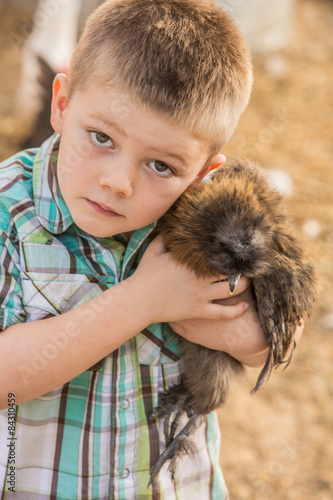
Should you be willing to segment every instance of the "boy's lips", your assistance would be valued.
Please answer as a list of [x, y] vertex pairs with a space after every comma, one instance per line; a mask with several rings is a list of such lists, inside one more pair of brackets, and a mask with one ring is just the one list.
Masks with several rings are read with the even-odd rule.
[[97, 212], [108, 217], [120, 216], [122, 215], [118, 213], [110, 207], [107, 206], [101, 203], [92, 201], [93, 200], [86, 199], [86, 200], [91, 208], [92, 208]]

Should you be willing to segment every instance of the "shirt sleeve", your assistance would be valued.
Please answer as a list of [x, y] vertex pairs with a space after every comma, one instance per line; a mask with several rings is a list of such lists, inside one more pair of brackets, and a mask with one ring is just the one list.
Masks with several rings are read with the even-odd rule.
[[3, 228], [1, 223], [0, 228], [0, 330], [4, 330], [10, 326], [19, 322], [23, 322], [25, 318], [25, 313], [22, 304], [22, 295], [20, 271], [20, 263], [19, 254], [14, 241]]

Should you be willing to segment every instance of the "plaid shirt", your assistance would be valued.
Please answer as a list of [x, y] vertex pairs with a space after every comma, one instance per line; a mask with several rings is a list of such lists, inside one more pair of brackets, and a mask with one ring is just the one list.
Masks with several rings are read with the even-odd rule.
[[[111, 499], [128, 500], [147, 499], [222, 500], [228, 496], [223, 477], [218, 465], [220, 436], [216, 416], [213, 412], [196, 432], [195, 441], [199, 451], [192, 460], [185, 455], [176, 478], [172, 483], [165, 465], [151, 488], [147, 490], [150, 467], [164, 448], [163, 423], [149, 420], [149, 416], [158, 402], [158, 393], [179, 380], [179, 345], [176, 336], [166, 324], [153, 324], [104, 359], [68, 383], [36, 399], [16, 406], [15, 438], [9, 436], [9, 411], [0, 411], [0, 495], [1, 499], [30, 500]], [[0, 267], [0, 328], [4, 329], [18, 322], [34, 321], [60, 314], [83, 304], [133, 273], [150, 238], [154, 225], [135, 231], [128, 244], [124, 237], [95, 238], [80, 230], [74, 223], [59, 190], [55, 174], [60, 138], [55, 134], [39, 148], [21, 152], [0, 165]], [[60, 337], [33, 360], [31, 367], [18, 367], [30, 377], [42, 376], [48, 357], [55, 357], [62, 347]], [[14, 493], [10, 488], [11, 446], [15, 448]]]

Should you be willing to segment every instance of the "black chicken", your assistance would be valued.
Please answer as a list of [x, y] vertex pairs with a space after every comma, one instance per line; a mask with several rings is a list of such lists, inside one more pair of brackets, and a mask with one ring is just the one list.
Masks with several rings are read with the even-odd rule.
[[[251, 279], [255, 302], [262, 327], [269, 346], [269, 355], [252, 392], [256, 391], [269, 377], [273, 366], [278, 366], [285, 362], [287, 367], [291, 357], [286, 362], [285, 357], [290, 344], [294, 348], [293, 335], [302, 318], [308, 315], [315, 299], [318, 281], [314, 267], [306, 257], [302, 245], [295, 235], [280, 196], [270, 185], [261, 170], [249, 162], [241, 161], [218, 169], [212, 180], [184, 193], [159, 222], [158, 230], [162, 233], [166, 247], [178, 262], [187, 266], [199, 276], [219, 280], [222, 275], [227, 276], [231, 294], [235, 289], [241, 274]], [[189, 436], [203, 421], [204, 416], [224, 403], [229, 389], [229, 382], [233, 375], [243, 370], [242, 364], [224, 352], [214, 351], [181, 338], [183, 354], [183, 365], [180, 384], [159, 395], [159, 404], [151, 418], [164, 418], [164, 428], [166, 448], [152, 468], [149, 485], [153, 482], [165, 462], [171, 460], [169, 467], [172, 480], [179, 458], [186, 453], [193, 454], [195, 450]], [[185, 411], [188, 417], [188, 422], [181, 431], [176, 434], [179, 419]]]

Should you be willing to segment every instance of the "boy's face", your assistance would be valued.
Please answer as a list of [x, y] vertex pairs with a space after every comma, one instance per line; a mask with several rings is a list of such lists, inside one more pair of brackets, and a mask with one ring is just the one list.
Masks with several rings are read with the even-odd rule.
[[104, 237], [122, 233], [127, 233], [150, 224], [162, 216], [187, 187], [199, 181], [207, 172], [212, 164], [223, 163], [223, 155], [218, 155], [208, 160], [208, 145], [193, 137], [187, 130], [170, 123], [165, 117], [131, 100], [127, 93], [113, 88], [107, 89], [98, 87], [75, 93], [67, 106], [66, 102], [67, 82], [65, 75], [58, 75], [54, 83], [54, 90], [51, 121], [56, 132], [62, 134], [57, 169], [58, 181], [61, 192], [75, 222], [81, 229], [96, 237]]

